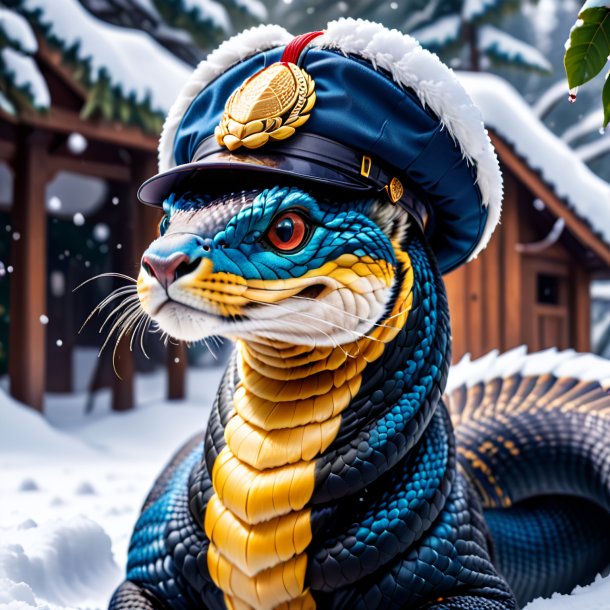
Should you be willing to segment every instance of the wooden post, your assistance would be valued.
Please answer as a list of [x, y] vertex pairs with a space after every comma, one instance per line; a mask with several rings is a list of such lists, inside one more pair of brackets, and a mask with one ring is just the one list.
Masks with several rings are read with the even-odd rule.
[[9, 361], [10, 391], [14, 398], [38, 410], [43, 411], [45, 382], [46, 326], [41, 321], [41, 316], [46, 315], [47, 233], [47, 221], [45, 207], [45, 189], [47, 180], [46, 163], [48, 140], [47, 134], [35, 131], [24, 131], [19, 134], [16, 164], [15, 194], [12, 212], [12, 225], [13, 237], [19, 235], [19, 239], [13, 239], [11, 246], [11, 263], [14, 269], [11, 276]]
[[187, 360], [186, 346], [182, 342], [178, 343], [168, 342], [168, 394], [167, 396], [169, 400], [179, 400], [184, 399], [185, 395]]
[[523, 332], [524, 323], [522, 317], [524, 313], [528, 316], [532, 315], [531, 311], [523, 312], [522, 293], [522, 285], [521, 256], [515, 246], [520, 242], [519, 229], [519, 184], [512, 173], [505, 171], [505, 191], [501, 229], [502, 245], [503, 313], [503, 340], [501, 349], [506, 350], [519, 346], [528, 339]]
[[444, 276], [444, 280], [450, 308], [450, 316], [452, 339], [452, 362], [457, 362], [468, 350], [468, 328], [466, 310], [467, 281], [465, 267], [461, 267]]
[[574, 345], [575, 349], [582, 352], [589, 352], [591, 349], [591, 310], [590, 287], [591, 279], [590, 274], [584, 267], [581, 262], [577, 262], [574, 266], [575, 273], [573, 298], [575, 302], [571, 303], [569, 309], [571, 313], [573, 326], [572, 331], [572, 338], [571, 345]]
[[[135, 224], [136, 213], [135, 208], [137, 204], [133, 197], [133, 184], [113, 184], [112, 197], [118, 197], [117, 212], [114, 216], [113, 228], [115, 232], [115, 239], [110, 241], [114, 249], [113, 264], [114, 271], [130, 276], [135, 277], [136, 267], [134, 255], [136, 247], [134, 243], [136, 239]], [[123, 411], [131, 409], [135, 405], [134, 392], [134, 375], [135, 369], [133, 355], [129, 348], [130, 335], [126, 334], [117, 347], [114, 362], [115, 373], [112, 378], [112, 410], [117, 411]]]
[[[138, 274], [140, 261], [143, 251], [155, 237], [160, 215], [158, 210], [143, 205], [137, 201], [137, 191], [142, 182], [157, 172], [155, 154], [139, 154], [134, 151], [130, 151], [133, 157], [132, 176], [128, 186], [119, 188], [119, 235], [117, 240], [121, 245], [120, 255], [116, 256], [117, 262], [116, 270], [135, 278]], [[115, 378], [113, 385], [113, 410], [124, 410], [132, 408], [134, 404], [133, 377], [135, 371], [133, 355], [129, 350], [129, 339], [125, 337], [117, 352], [117, 367], [123, 380]], [[169, 369], [171, 374], [179, 376], [174, 387], [178, 397], [184, 394], [184, 371], [180, 372], [180, 366], [174, 366]], [[181, 380], [182, 390], [177, 382]], [[175, 354], [172, 358], [181, 357]]]
[[[167, 389], [167, 399], [172, 400], [179, 400], [185, 398], [186, 375], [187, 365], [186, 346], [182, 343], [176, 344], [169, 341], [167, 351], [167, 370], [168, 374]], [[143, 253], [156, 236], [159, 221], [162, 213], [156, 208], [138, 203], [137, 210], [138, 221], [137, 226], [138, 246], [136, 254], [136, 261], [140, 260]], [[133, 181], [135, 189], [133, 197], [137, 198], [136, 191], [140, 184], [157, 172], [156, 160], [151, 154], [140, 159], [137, 165], [136, 173], [137, 179]]]

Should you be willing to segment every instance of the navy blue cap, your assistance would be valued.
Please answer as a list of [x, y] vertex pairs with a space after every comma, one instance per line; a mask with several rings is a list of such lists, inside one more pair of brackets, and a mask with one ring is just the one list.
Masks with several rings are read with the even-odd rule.
[[[227, 188], [236, 188], [236, 173], [275, 174], [321, 184], [327, 183], [351, 191], [382, 191], [383, 183], [395, 176], [401, 181], [410, 197], [404, 199], [419, 201], [411, 212], [423, 228], [443, 272], [450, 271], [469, 259], [484, 246], [491, 233], [488, 224], [489, 202], [484, 202], [479, 188], [476, 162], [469, 158], [461, 144], [432, 109], [423, 105], [419, 93], [399, 83], [387, 72], [364, 59], [325, 48], [309, 47], [300, 55], [299, 64], [314, 80], [317, 99], [308, 120], [289, 139], [271, 142], [256, 149], [240, 148], [231, 152], [217, 145], [212, 134], [220, 122], [228, 99], [244, 82], [262, 69], [280, 61], [284, 50], [283, 46], [255, 54], [228, 68], [205, 86], [192, 98], [173, 134], [172, 148], [174, 167], [150, 179], [140, 188], [139, 197], [145, 203], [157, 205], [186, 177], [196, 172], [205, 182], [207, 173], [211, 183], [225, 183]], [[309, 138], [309, 153], [294, 154], [301, 134], [301, 142], [312, 136], [347, 149], [346, 164], [325, 162], [324, 149]], [[358, 171], [359, 161], [367, 157], [376, 169], [374, 177]], [[272, 185], [273, 175], [266, 178]]]

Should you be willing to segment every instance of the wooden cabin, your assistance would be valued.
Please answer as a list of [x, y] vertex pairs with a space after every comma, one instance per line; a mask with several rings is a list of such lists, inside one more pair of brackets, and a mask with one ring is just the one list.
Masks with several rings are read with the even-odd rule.
[[[2, 244], [6, 257], [3, 262], [2, 294], [10, 293], [8, 350], [8, 369], [11, 395], [20, 402], [43, 411], [45, 391], [71, 392], [78, 330], [89, 311], [76, 307], [85, 291], [73, 294], [74, 287], [94, 275], [85, 260], [72, 257], [66, 249], [65, 286], [58, 295], [53, 293], [50, 279], [52, 246], [63, 248], [62, 244], [51, 243], [52, 222], [58, 217], [48, 206], [48, 185], [60, 174], [94, 177], [105, 185], [107, 195], [102, 205], [85, 220], [82, 215], [74, 224], [103, 223], [110, 236], [104, 270], [136, 277], [142, 252], [155, 235], [160, 215], [159, 210], [139, 205], [136, 195], [138, 186], [157, 171], [156, 154], [159, 129], [167, 108], [148, 110], [149, 125], [144, 125], [132, 105], [136, 96], [127, 89], [122, 98], [117, 85], [110, 82], [113, 66], [103, 73], [105, 90], [85, 86], [83, 79], [87, 62], [79, 64], [74, 58], [74, 47], [63, 53], [45, 41], [42, 30], [33, 32], [21, 17], [14, 15], [23, 31], [30, 31], [29, 55], [20, 47], [14, 50], [29, 67], [20, 80], [11, 82], [10, 75], [3, 74], [5, 90], [13, 91], [13, 107], [0, 86], [0, 159], [4, 194], [10, 193], [3, 209]], [[122, 341], [117, 353], [117, 377], [109, 366], [107, 374], [92, 373], [91, 390], [111, 386], [114, 410], [130, 409], [134, 403], [134, 360], [127, 341]], [[183, 395], [186, 359], [182, 346], [170, 344], [166, 358], [169, 372], [168, 397], [177, 399]], [[111, 110], [122, 105], [124, 115], [133, 119], [121, 121], [92, 110], [95, 92], [103, 97], [95, 103], [105, 103]], [[191, 69], [177, 60], [175, 80], [187, 77]], [[69, 144], [75, 134], [87, 145], [80, 150]], [[37, 99], [49, 102], [46, 108], [35, 107]], [[172, 62], [164, 51], [158, 55], [165, 62]], [[155, 42], [142, 42], [148, 45], [155, 52]]]
[[610, 186], [589, 171], [571, 150], [539, 121], [522, 99], [505, 81], [489, 75], [469, 74], [459, 77], [481, 108], [499, 159], [504, 179], [504, 197], [501, 221], [486, 250], [474, 261], [445, 276], [450, 308], [453, 338], [453, 362], [458, 361], [466, 352], [477, 358], [495, 348], [503, 351], [524, 344], [532, 351], [553, 347], [589, 351], [591, 347], [591, 310], [590, 287], [593, 278], [610, 277]]

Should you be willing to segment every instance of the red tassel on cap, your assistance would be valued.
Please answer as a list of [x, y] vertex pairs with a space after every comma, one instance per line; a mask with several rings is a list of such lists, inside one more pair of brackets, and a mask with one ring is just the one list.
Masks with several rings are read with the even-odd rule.
[[325, 32], [322, 31], [316, 31], [296, 36], [286, 47], [282, 56], [281, 61], [282, 62], [297, 64], [301, 53], [310, 42]]

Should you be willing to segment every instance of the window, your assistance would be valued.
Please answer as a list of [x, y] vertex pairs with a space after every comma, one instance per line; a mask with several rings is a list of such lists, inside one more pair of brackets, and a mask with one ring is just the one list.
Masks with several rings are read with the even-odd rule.
[[537, 301], [539, 304], [554, 305], [559, 305], [559, 278], [556, 276], [545, 274], [539, 274], [537, 277]]

